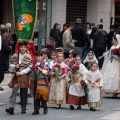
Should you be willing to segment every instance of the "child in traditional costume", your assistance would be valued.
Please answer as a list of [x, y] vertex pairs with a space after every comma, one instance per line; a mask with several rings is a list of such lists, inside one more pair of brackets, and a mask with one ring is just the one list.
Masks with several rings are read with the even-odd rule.
[[50, 58], [49, 60], [50, 52], [47, 48], [44, 48], [40, 51], [44, 54], [43, 55], [44, 62], [47, 62], [50, 67], [50, 63], [51, 61]]
[[57, 60], [57, 55], [56, 51], [52, 51], [50, 55], [51, 60], [50, 65], [51, 70], [52, 69], [53, 65]]
[[90, 70], [91, 63], [95, 62], [98, 63], [98, 60], [97, 60], [95, 55], [93, 51], [89, 51], [85, 60], [84, 59], [84, 64], [87, 69]]
[[52, 78], [51, 76], [51, 81], [50, 81], [51, 83], [50, 88], [49, 103], [52, 104], [57, 104], [56, 107], [58, 110], [61, 106], [61, 104], [66, 104], [67, 86], [66, 79], [65, 79], [67, 75], [67, 65], [63, 62], [64, 58], [64, 57], [63, 53], [59, 52], [61, 53], [57, 53], [57, 62], [55, 62], [52, 69], [51, 74]]
[[75, 109], [75, 106], [77, 106], [77, 109], [81, 109], [81, 105], [83, 105], [87, 104], [87, 97], [85, 91], [86, 88], [85, 85], [86, 87], [85, 83], [84, 78], [87, 71], [87, 70], [83, 64], [82, 63], [81, 64], [82, 60], [81, 58], [78, 54], [75, 58], [76, 63], [75, 64], [71, 69], [71, 73], [70, 71], [68, 77], [67, 82], [68, 80], [70, 84], [68, 98], [68, 102], [66, 103], [70, 104], [70, 109], [73, 110]]
[[103, 81], [102, 77], [103, 78], [101, 74], [98, 69], [98, 64], [95, 62], [94, 61], [91, 65], [91, 69], [86, 73], [85, 79], [87, 83], [88, 87], [88, 92], [89, 90], [88, 95], [88, 107], [90, 107], [90, 110], [95, 111], [95, 108], [100, 107], [102, 106], [101, 93], [101, 88], [103, 85]]
[[75, 63], [75, 58], [77, 54], [78, 56], [78, 52], [74, 50], [70, 50], [72, 51], [69, 51], [69, 59], [68, 57], [65, 61], [65, 64], [68, 65], [68, 70], [72, 69], [71, 68]]
[[[31, 81], [34, 81], [34, 83], [33, 87], [30, 87], [34, 89], [34, 112], [31, 114], [34, 115], [39, 114], [40, 106], [40, 102], [41, 102], [44, 109], [43, 113], [46, 114], [47, 114], [48, 111], [47, 106], [47, 101], [49, 97], [49, 89], [48, 80], [48, 76], [50, 72], [50, 69], [47, 62], [44, 62], [43, 57], [43, 53], [38, 51], [37, 51], [35, 55], [36, 55], [36, 63], [32, 66]], [[33, 78], [32, 76], [33, 74]]]
[[117, 97], [117, 94], [115, 93], [120, 93], [120, 53], [119, 55], [118, 50], [120, 50], [120, 35], [116, 34], [118, 35], [114, 35], [112, 41], [113, 45], [109, 51], [103, 54], [105, 55], [102, 56], [98, 58], [100, 59], [106, 55], [107, 54], [109, 54], [110, 58], [109, 56], [109, 60], [106, 67], [103, 77], [103, 91], [106, 93], [112, 93], [114, 94], [113, 97]]
[[21, 42], [20, 45], [19, 52], [14, 53], [12, 57], [11, 56], [10, 64], [10, 68], [12, 68], [13, 69], [12, 74], [13, 72], [12, 79], [9, 84], [8, 86], [11, 88], [12, 88], [12, 93], [10, 98], [9, 99], [9, 108], [6, 109], [6, 112], [12, 115], [14, 114], [14, 108], [16, 103], [16, 99], [18, 91], [19, 87], [20, 88], [20, 92], [21, 106], [21, 110], [22, 108], [21, 114], [25, 114], [26, 112], [27, 96], [28, 89], [29, 85], [29, 74], [28, 74], [30, 71], [30, 67], [32, 60], [32, 59], [29, 53], [27, 53], [27, 46], [26, 42]]

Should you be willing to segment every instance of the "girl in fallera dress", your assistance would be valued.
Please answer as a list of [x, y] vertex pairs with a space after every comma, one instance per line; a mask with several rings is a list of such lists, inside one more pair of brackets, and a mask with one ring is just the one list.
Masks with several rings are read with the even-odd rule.
[[115, 50], [116, 52], [116, 49], [120, 49], [120, 35], [118, 34], [116, 35], [114, 35], [112, 41], [113, 45], [110, 50], [103, 55], [104, 56], [99, 57], [99, 59], [100, 59], [106, 55], [107, 54], [109, 54], [109, 59], [104, 72], [103, 77], [103, 91], [106, 93], [113, 93], [113, 97], [117, 97], [117, 93], [120, 93], [120, 56], [114, 53]]
[[55, 62], [52, 68], [51, 75], [50, 88], [49, 103], [52, 104], [56, 104], [56, 108], [59, 109], [61, 106], [61, 104], [66, 104], [67, 90], [67, 86], [66, 79], [65, 79], [67, 75], [67, 65], [62, 61], [64, 61], [64, 57], [63, 53], [59, 52], [61, 53], [57, 53], [57, 62]]
[[52, 51], [50, 55], [51, 60], [50, 65], [51, 70], [52, 69], [53, 65], [57, 60], [57, 55], [56, 51]]
[[84, 64], [87, 69], [90, 70], [91, 63], [94, 62], [98, 63], [98, 60], [97, 60], [95, 55], [93, 51], [89, 51], [85, 60], [84, 59]]
[[74, 50], [71, 50], [69, 53], [69, 58], [65, 59], [65, 64], [68, 65], [68, 70], [72, 69], [71, 68], [75, 63], [75, 58], [78, 54], [78, 52]]
[[90, 110], [95, 111], [95, 108], [100, 107], [102, 106], [101, 93], [101, 88], [103, 84], [103, 79], [101, 78], [103, 78], [101, 73], [99, 72], [98, 68], [98, 64], [95, 62], [94, 61], [91, 65], [91, 69], [87, 72], [85, 77], [86, 77], [85, 79], [88, 86], [88, 92], [89, 90], [88, 95], [88, 107], [90, 107]]
[[81, 58], [78, 54], [75, 58], [76, 63], [74, 65], [71, 69], [71, 73], [70, 71], [68, 77], [69, 80], [68, 80], [70, 84], [69, 90], [68, 99], [67, 103], [70, 104], [70, 109], [73, 110], [75, 109], [75, 106], [77, 106], [77, 109], [81, 109], [81, 105], [83, 105], [87, 104], [87, 97], [85, 91], [85, 83], [84, 78], [87, 71], [87, 70], [83, 64], [82, 63], [81, 64], [82, 60]]

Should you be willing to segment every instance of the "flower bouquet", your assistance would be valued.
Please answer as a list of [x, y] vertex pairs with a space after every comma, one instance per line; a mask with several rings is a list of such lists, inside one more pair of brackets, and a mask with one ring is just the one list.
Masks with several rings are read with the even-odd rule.
[[79, 66], [72, 66], [71, 71], [73, 75], [72, 74], [72, 78], [76, 84], [77, 83], [78, 83], [80, 79], [80, 76], [78, 75], [81, 75], [79, 71]]
[[[61, 65], [57, 64], [54, 66], [55, 74], [56, 72], [56, 77], [60, 76], [61, 75], [60, 70], [60, 66]], [[58, 79], [57, 78], [57, 80], [58, 80]]]
[[[116, 48], [112, 50], [111, 51], [111, 55], [115, 55], [120, 56], [120, 48]], [[112, 58], [111, 61], [112, 63]]]
[[34, 73], [35, 79], [38, 80], [39, 74], [38, 66], [32, 66], [32, 69]]
[[111, 53], [112, 55], [116, 55], [120, 56], [120, 48], [116, 48], [112, 50]]

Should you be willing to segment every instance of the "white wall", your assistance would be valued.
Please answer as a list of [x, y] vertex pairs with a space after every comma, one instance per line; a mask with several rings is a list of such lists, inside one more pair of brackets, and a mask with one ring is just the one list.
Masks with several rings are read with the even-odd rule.
[[[95, 25], [100, 24], [100, 23], [104, 25], [104, 31], [105, 29], [108, 33], [109, 32], [110, 20], [111, 6], [112, 3], [111, 0], [88, 0], [88, 4], [87, 17], [87, 21], [89, 21], [93, 23], [95, 23]], [[103, 23], [100, 22], [100, 19], [103, 19]]]
[[98, 0], [88, 0], [87, 7], [87, 21], [93, 23], [95, 23], [96, 26], [98, 23], [98, 19], [97, 21], [98, 15]]
[[63, 25], [66, 21], [66, 0], [52, 0], [52, 26], [51, 26], [52, 28], [54, 24], [57, 23], [61, 24], [63, 27]]

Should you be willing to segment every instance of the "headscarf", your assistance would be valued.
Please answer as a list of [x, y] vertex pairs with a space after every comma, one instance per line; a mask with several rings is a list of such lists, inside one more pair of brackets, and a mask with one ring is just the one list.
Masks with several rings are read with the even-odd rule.
[[116, 36], [119, 46], [120, 44], [120, 35], [118, 34], [116, 34]]
[[[84, 59], [84, 64], [87, 62], [94, 62], [98, 63], [98, 61], [93, 51], [89, 51], [85, 60]], [[94, 55], [94, 56], [92, 60], [89, 59], [88, 54], [91, 53]]]

